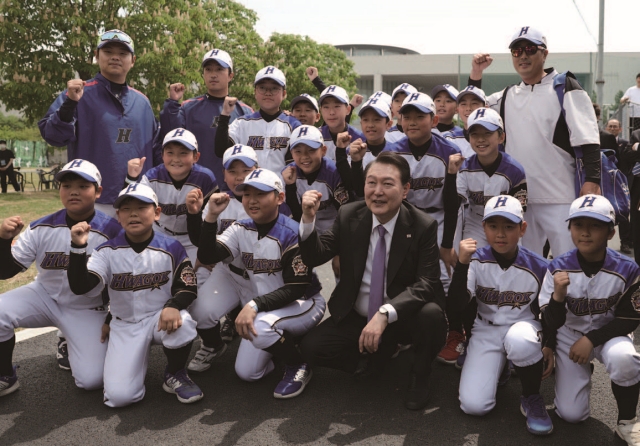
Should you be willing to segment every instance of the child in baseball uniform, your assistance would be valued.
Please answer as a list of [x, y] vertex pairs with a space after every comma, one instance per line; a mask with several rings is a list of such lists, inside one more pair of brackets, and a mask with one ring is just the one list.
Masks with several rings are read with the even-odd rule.
[[161, 212], [155, 192], [145, 184], [133, 183], [122, 190], [114, 203], [120, 223], [125, 230], [118, 236], [95, 249], [87, 263], [87, 236], [92, 229], [88, 223], [79, 223], [71, 228], [71, 250], [68, 279], [71, 290], [77, 294], [98, 295], [105, 285], [109, 290], [111, 320], [105, 331], [109, 333], [109, 342], [104, 367], [104, 403], [110, 407], [122, 407], [142, 400], [145, 394], [145, 378], [151, 344], [161, 344], [168, 361], [164, 374], [163, 390], [175, 394], [181, 403], [191, 403], [202, 399], [203, 393], [189, 377], [185, 367], [192, 343], [197, 335], [196, 324], [186, 309], [197, 297], [196, 276], [185, 250], [180, 242], [154, 229], [155, 222], [160, 219]]
[[242, 204], [249, 218], [236, 221], [218, 236], [218, 219], [231, 200], [228, 194], [214, 194], [209, 201], [209, 208], [203, 224], [197, 258], [204, 264], [212, 264], [222, 261], [233, 266], [234, 274], [227, 276], [235, 279], [229, 284], [234, 293], [219, 293], [211, 319], [215, 320], [240, 303], [243, 307], [235, 322], [238, 332], [242, 339], [236, 359], [235, 370], [239, 377], [246, 381], [256, 381], [274, 370], [273, 355], [285, 363], [285, 375], [274, 391], [275, 398], [291, 398], [300, 394], [311, 379], [312, 372], [301, 356], [296, 346], [296, 340], [321, 321], [327, 304], [319, 293], [321, 287], [313, 271], [302, 262], [298, 246], [298, 223], [279, 213], [279, 206], [284, 200], [284, 193], [280, 177], [273, 172], [261, 168], [254, 170], [236, 190], [242, 194]]
[[540, 298], [547, 338], [556, 337], [555, 405], [557, 414], [566, 421], [575, 423], [586, 420], [590, 416], [591, 360], [598, 359], [605, 367], [611, 379], [611, 386], [618, 408], [618, 422], [615, 432], [630, 445], [637, 445], [640, 428], [636, 415], [640, 386], [640, 356], [635, 348], [630, 334], [639, 326], [640, 291], [628, 292], [630, 287], [639, 281], [640, 269], [633, 260], [607, 247], [607, 243], [614, 236], [615, 212], [609, 201], [604, 196], [588, 194], [578, 198], [571, 204], [568, 221], [572, 240], [576, 248], [552, 259], [545, 276]]
[[[525, 173], [523, 167], [509, 155], [499, 150], [505, 138], [504, 127], [501, 117], [493, 109], [479, 108], [472, 112], [467, 121], [468, 129], [466, 134], [474, 154], [466, 160], [462, 154], [455, 154], [450, 156], [447, 175], [456, 177], [458, 195], [461, 203], [465, 205], [462, 239], [475, 239], [478, 249], [488, 244], [485, 234], [483, 221], [486, 203], [493, 197], [500, 195], [510, 195], [518, 199], [525, 210], [527, 194]], [[467, 306], [464, 314], [451, 317], [450, 337], [455, 336], [464, 341], [465, 348], [471, 336], [475, 312], [474, 306]], [[441, 352], [447, 363], [455, 363], [457, 368], [462, 368], [465, 358], [465, 350], [456, 349], [454, 353]], [[462, 318], [465, 334], [458, 330], [462, 328], [457, 321]]]
[[458, 116], [463, 123], [463, 128], [456, 127], [449, 131], [442, 134], [442, 136], [456, 144], [460, 150], [464, 158], [469, 158], [475, 154], [468, 140], [468, 119], [472, 112], [477, 109], [482, 107], [486, 107], [487, 101], [484, 91], [471, 85], [460, 91], [457, 97], [457, 112]]
[[[233, 284], [238, 280], [242, 285], [247, 279], [244, 268], [222, 262], [218, 262], [212, 269], [211, 275], [199, 287], [199, 297], [192, 305], [189, 310], [197, 324], [197, 331], [201, 339], [201, 346], [188, 366], [188, 371], [201, 372], [209, 369], [214, 359], [218, 358], [226, 352], [227, 346], [225, 342], [230, 342], [236, 333], [234, 322], [241, 308], [239, 306], [229, 313], [225, 314], [222, 323], [218, 320], [216, 310], [219, 306], [218, 302], [219, 296], [237, 296], [237, 291]], [[249, 174], [258, 168], [257, 156], [252, 147], [237, 145], [227, 149], [223, 158], [224, 180], [227, 186], [226, 194], [230, 197], [229, 204], [219, 215], [217, 220], [218, 236], [236, 221], [249, 218], [242, 204], [242, 193], [236, 190]], [[193, 189], [187, 197], [189, 235], [195, 246], [199, 245], [202, 223], [209, 211], [208, 200], [205, 206], [201, 190]], [[292, 215], [290, 210], [284, 202], [280, 207], [279, 212], [286, 216]]]
[[508, 359], [514, 363], [522, 384], [521, 411], [525, 416], [528, 431], [537, 435], [545, 435], [552, 432], [553, 426], [540, 393], [541, 380], [550, 375], [553, 368], [553, 352], [548, 348], [542, 349], [538, 297], [548, 262], [540, 256], [520, 246], [519, 241], [526, 230], [527, 225], [523, 218], [523, 210], [519, 200], [509, 195], [498, 195], [487, 202], [484, 212], [483, 227], [488, 244], [483, 247], [478, 247], [478, 241], [472, 238], [466, 238], [460, 242], [459, 256], [450, 288], [448, 303], [455, 311], [462, 311], [474, 299], [477, 303], [477, 317], [472, 330], [473, 336], [469, 343], [465, 366], [462, 370], [459, 389], [460, 408], [466, 413], [473, 415], [484, 415], [495, 407], [498, 381]]
[[406, 136], [402, 129], [401, 116], [399, 112], [405, 99], [410, 95], [419, 91], [412, 85], [407, 83], [399, 84], [392, 92], [391, 97], [391, 104], [392, 118], [397, 119], [397, 124], [391, 127], [388, 131], [386, 137], [387, 141], [392, 142], [396, 142], [402, 139]]
[[215, 152], [218, 157], [223, 158], [225, 150], [229, 147], [238, 144], [252, 146], [258, 155], [259, 166], [279, 173], [290, 160], [289, 141], [292, 131], [301, 124], [295, 117], [285, 114], [280, 107], [282, 102], [286, 97], [286, 79], [284, 74], [279, 68], [268, 66], [260, 70], [256, 75], [254, 83], [255, 91], [255, 98], [260, 110], [251, 114], [239, 117], [229, 125], [229, 117], [237, 101], [235, 97], [226, 97], [215, 138]]
[[310, 95], [305, 93], [296, 97], [292, 100], [290, 105], [291, 115], [297, 119], [303, 125], [315, 125], [320, 119], [319, 107], [316, 99]]
[[[35, 280], [31, 283], [0, 295], [0, 396], [12, 393], [20, 387], [12, 360], [15, 341], [14, 329], [19, 327], [28, 328], [55, 326], [64, 332], [68, 346], [69, 362], [76, 385], [87, 390], [103, 388], [103, 371], [107, 345], [101, 337], [101, 329], [108, 312], [101, 288], [92, 296], [78, 296], [71, 292], [67, 284], [67, 268], [69, 263], [70, 239], [69, 229], [80, 221], [92, 226], [86, 237], [86, 253], [91, 254], [96, 247], [118, 235], [122, 229], [116, 220], [95, 209], [93, 205], [102, 192], [100, 173], [95, 165], [88, 161], [77, 159], [66, 164], [55, 177], [60, 183], [60, 198], [64, 209], [30, 223], [24, 233], [20, 234], [25, 225], [19, 216], [9, 217], [0, 224], [0, 279], [8, 279], [25, 270], [35, 261], [38, 273]], [[12, 247], [12, 239], [21, 235]]]
[[128, 162], [128, 171], [127, 180], [128, 184], [139, 182], [148, 186], [156, 193], [161, 211], [160, 219], [155, 223], [155, 229], [181, 242], [191, 260], [197, 258], [197, 247], [192, 244], [189, 238], [187, 228], [187, 214], [186, 197], [193, 189], [201, 190], [206, 203], [210, 195], [218, 189], [217, 183], [212, 171], [207, 168], [197, 164], [200, 157], [197, 141], [194, 134], [183, 128], [178, 128], [168, 132], [163, 141], [162, 152], [163, 164], [151, 169], [141, 176], [141, 171], [145, 159], [133, 159]]
[[348, 133], [352, 140], [362, 139], [363, 135], [360, 131], [350, 125], [346, 120], [347, 115], [351, 112], [348, 94], [344, 88], [336, 85], [330, 85], [322, 91], [319, 100], [321, 114], [325, 124], [321, 128], [322, 133], [324, 140], [324, 144], [327, 148], [327, 152], [325, 156], [331, 160], [336, 161], [336, 147], [338, 135], [344, 132]]
[[442, 134], [449, 131], [461, 131], [460, 127], [455, 125], [453, 120], [456, 113], [457, 97], [459, 93], [458, 90], [449, 84], [442, 84], [434, 87], [430, 93], [436, 107], [436, 114], [439, 119], [437, 126], [432, 131]]

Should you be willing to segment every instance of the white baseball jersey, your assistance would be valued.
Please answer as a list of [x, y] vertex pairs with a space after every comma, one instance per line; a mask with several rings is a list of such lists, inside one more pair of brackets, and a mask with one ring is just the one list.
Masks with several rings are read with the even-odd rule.
[[591, 331], [602, 327], [615, 318], [614, 313], [622, 295], [638, 278], [640, 274], [640, 268], [633, 260], [607, 247], [606, 259], [603, 266], [599, 272], [592, 277], [588, 277], [581, 269], [577, 255], [577, 248], [553, 259], [546, 273], [540, 297], [540, 307], [547, 306], [554, 291], [554, 274], [561, 271], [565, 271], [569, 274], [570, 282], [565, 300], [567, 311], [565, 326], [571, 329], [585, 334]]
[[[323, 125], [320, 129], [324, 139], [324, 144], [327, 148], [326, 152], [325, 157], [335, 162], [336, 158], [336, 146], [334, 142], [330, 131], [327, 125]], [[347, 125], [347, 131], [351, 137], [353, 142], [354, 141], [359, 138], [364, 140], [364, 136], [361, 132], [350, 125]]]
[[315, 181], [310, 184], [305, 176], [304, 172], [293, 163], [291, 165], [295, 166], [297, 171], [296, 190], [298, 203], [301, 203], [302, 195], [309, 190], [315, 190], [322, 193], [321, 203], [316, 216], [316, 227], [321, 233], [331, 228], [338, 214], [338, 208], [342, 205], [347, 203], [349, 199], [349, 195], [342, 183], [342, 179], [334, 162], [326, 157], [323, 157], [320, 168], [317, 174]]
[[185, 179], [181, 188], [177, 189], [164, 164], [150, 169], [142, 178], [140, 182], [152, 188], [157, 195], [161, 213], [160, 220], [156, 223], [167, 235], [176, 236], [187, 235], [187, 215], [186, 198], [189, 192], [195, 189], [201, 189], [205, 199], [218, 188], [217, 183], [212, 171], [195, 163], [189, 176]]
[[168, 300], [179, 293], [191, 293], [196, 295], [196, 276], [185, 250], [179, 241], [155, 231], [153, 238], [147, 247], [138, 254], [130, 245], [122, 232], [119, 236], [103, 244], [95, 250], [88, 263], [88, 271], [100, 277], [100, 283], [91, 293], [108, 286], [111, 314], [122, 321], [136, 323], [155, 314], [164, 307]]
[[389, 142], [397, 142], [406, 137], [406, 136], [403, 132], [398, 129], [397, 125], [395, 125], [389, 129], [385, 134], [385, 139]]
[[[368, 147], [362, 159], [362, 167], [363, 169], [376, 158], [376, 154], [375, 156]], [[380, 153], [383, 151], [395, 151], [396, 143], [389, 140], [385, 137], [385, 144], [383, 148]], [[351, 165], [351, 158], [349, 155], [348, 160]], [[366, 138], [363, 142], [367, 143]]]
[[276, 172], [281, 172], [285, 165], [285, 157], [289, 149], [289, 142], [292, 131], [302, 124], [292, 116], [288, 116], [283, 113], [271, 122], [264, 121], [259, 111], [251, 114], [239, 117], [229, 125], [229, 138], [236, 144], [242, 144], [252, 147], [256, 152], [259, 167]]
[[538, 319], [539, 310], [538, 297], [548, 264], [547, 260], [523, 247], [519, 247], [517, 256], [512, 265], [504, 271], [500, 266], [493, 255], [490, 245], [477, 250], [472, 257], [467, 278], [467, 289], [471, 296], [476, 298], [479, 316], [493, 325], [511, 325], [520, 321], [529, 321]]
[[465, 137], [464, 130], [458, 127], [453, 127], [455, 128], [451, 130], [442, 134], [444, 138], [454, 143], [460, 150], [462, 154], [465, 158], [469, 158], [475, 154], [475, 152], [472, 148], [469, 142]]
[[[85, 296], [77, 296], [70, 290], [67, 277], [67, 271], [71, 242], [71, 234], [66, 218], [66, 209], [54, 213], [32, 222], [12, 247], [12, 256], [25, 270], [35, 261], [38, 274], [35, 280], [48, 293], [49, 297], [60, 305], [76, 308], [93, 308], [105, 306], [101, 296], [102, 286], [92, 298]], [[95, 215], [89, 223], [91, 227], [86, 250], [87, 255], [91, 255], [94, 250], [105, 242], [115, 237], [121, 232], [122, 228], [117, 221], [96, 210]]]

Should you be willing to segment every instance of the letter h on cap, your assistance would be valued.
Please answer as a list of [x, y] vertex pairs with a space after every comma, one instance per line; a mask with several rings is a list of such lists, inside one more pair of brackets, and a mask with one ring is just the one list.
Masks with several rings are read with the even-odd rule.
[[297, 136], [299, 137], [306, 136], [308, 132], [308, 127], [301, 127]]
[[242, 146], [243, 145], [239, 144], [233, 147], [232, 155], [236, 155], [237, 154], [242, 153]]
[[135, 192], [139, 183], [131, 183], [133, 184], [129, 184], [125, 192], [125, 194], [127, 194], [131, 192]]
[[522, 27], [520, 32], [519, 37], [520, 37], [527, 34], [530, 27], [528, 26], [524, 27]]
[[275, 69], [275, 67], [271, 66], [270, 66], [265, 70], [265, 74], [273, 74]]
[[482, 108], [479, 108], [476, 112], [475, 119], [480, 119], [478, 118], [484, 117], [486, 109]]
[[84, 160], [78, 159], [76, 159], [72, 161], [68, 167], [70, 169], [78, 167], [80, 167], [83, 161]]
[[506, 206], [507, 201], [507, 197], [499, 197], [496, 202], [496, 204], [494, 207], [494, 209], [499, 207], [503, 207]]
[[410, 102], [418, 100], [420, 98], [420, 94], [418, 93], [413, 93], [409, 98], [408, 102]]
[[261, 169], [257, 169], [253, 171], [252, 171], [247, 180], [252, 180], [250, 179], [258, 178], [262, 171]]
[[333, 85], [327, 88], [327, 93], [331, 93], [335, 91], [336, 87], [337, 86]]
[[185, 130], [180, 128], [178, 130], [177, 128], [172, 136], [173, 137], [178, 137], [183, 135]]
[[581, 204], [580, 208], [589, 207], [593, 207], [595, 201], [597, 197], [593, 196], [594, 197], [585, 197], [582, 204]]

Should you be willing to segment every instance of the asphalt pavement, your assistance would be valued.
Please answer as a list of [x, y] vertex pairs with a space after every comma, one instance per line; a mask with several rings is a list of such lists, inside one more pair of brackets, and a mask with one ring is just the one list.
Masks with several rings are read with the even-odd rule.
[[[394, 360], [379, 382], [357, 383], [347, 374], [327, 369], [316, 369], [312, 380], [302, 396], [289, 400], [273, 399], [273, 391], [282, 375], [282, 366], [256, 384], [243, 382], [234, 373], [234, 362], [239, 342], [236, 338], [223, 357], [216, 361], [209, 371], [191, 376], [204, 392], [203, 400], [189, 405], [179, 403], [175, 396], [162, 391], [162, 375], [166, 360], [159, 345], [152, 348], [146, 380], [146, 395], [143, 401], [125, 408], [113, 409], [102, 404], [102, 391], [83, 391], [75, 387], [71, 374], [58, 368], [55, 356], [56, 336], [53, 332], [16, 343], [14, 359], [19, 366], [20, 390], [0, 399], [0, 445], [30, 444], [37, 445], [219, 445], [274, 445], [297, 444], [322, 445], [517, 445], [625, 445], [613, 434], [616, 418], [616, 406], [604, 367], [596, 361], [591, 398], [592, 416], [585, 422], [574, 425], [564, 422], [550, 410], [555, 430], [549, 437], [537, 437], [528, 433], [519, 409], [520, 383], [516, 376], [497, 392], [497, 407], [485, 417], [469, 417], [460, 410], [457, 394], [460, 373], [453, 367], [436, 363], [430, 380], [431, 401], [425, 410], [409, 411], [404, 408], [403, 401], [412, 355], [411, 349]], [[326, 264], [319, 272], [327, 298], [333, 287], [333, 274]], [[552, 410], [554, 377], [543, 382], [542, 392], [548, 407]]]

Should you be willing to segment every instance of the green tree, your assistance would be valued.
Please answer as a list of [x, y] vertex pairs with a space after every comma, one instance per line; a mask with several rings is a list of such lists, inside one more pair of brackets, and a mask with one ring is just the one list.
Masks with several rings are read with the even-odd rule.
[[29, 124], [25, 119], [15, 116], [0, 114], [0, 139], [10, 140], [33, 141], [43, 141], [37, 126], [33, 124]]
[[3, 0], [0, 4], [0, 54], [0, 101], [9, 109], [21, 110], [29, 122], [34, 122], [42, 117], [59, 92], [65, 89], [68, 80], [78, 76], [85, 80], [94, 76], [98, 69], [93, 59], [98, 37], [104, 30], [116, 28], [127, 32], [134, 40], [137, 60], [128, 77], [129, 83], [146, 94], [155, 110], [159, 111], [170, 83], [181, 82], [189, 87], [184, 97], [191, 97], [205, 92], [200, 71], [201, 58], [206, 51], [217, 47], [227, 50], [233, 58], [236, 73], [231, 92], [245, 101], [253, 98], [252, 80], [260, 66], [259, 54], [263, 42], [254, 29], [257, 17], [255, 12], [232, 0], [67, 0]]
[[271, 65], [278, 67], [285, 73], [287, 81], [287, 99], [283, 102], [282, 109], [288, 109], [290, 100], [300, 94], [305, 93], [318, 97], [318, 92], [307, 76], [305, 71], [307, 67], [314, 66], [318, 68], [320, 77], [327, 85], [334, 84], [345, 88], [351, 96], [357, 92], [356, 83], [357, 73], [353, 70], [354, 63], [347, 58], [344, 52], [328, 44], [319, 44], [307, 36], [273, 33], [264, 46], [263, 55], [264, 66]]

